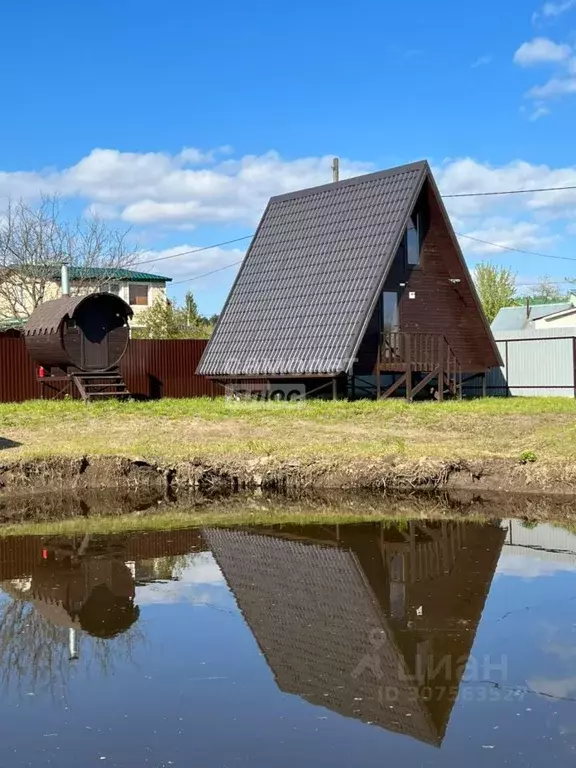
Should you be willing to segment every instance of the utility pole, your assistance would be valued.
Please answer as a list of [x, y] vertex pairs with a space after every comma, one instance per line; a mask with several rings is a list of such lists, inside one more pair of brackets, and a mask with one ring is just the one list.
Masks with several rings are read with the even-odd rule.
[[336, 157], [333, 160], [332, 168], [333, 174], [333, 182], [335, 183], [339, 181], [339, 159], [340, 158]]

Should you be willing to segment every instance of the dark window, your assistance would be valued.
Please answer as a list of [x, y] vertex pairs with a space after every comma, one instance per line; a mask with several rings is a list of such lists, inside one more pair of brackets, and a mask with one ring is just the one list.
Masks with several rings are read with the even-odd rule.
[[420, 264], [420, 243], [419, 220], [420, 218], [418, 214], [413, 214], [409, 220], [406, 233], [406, 244], [407, 264], [411, 266], [415, 266]]
[[398, 295], [396, 292], [384, 291], [382, 297], [382, 316], [383, 332], [388, 333], [398, 331], [399, 326], [398, 307]]
[[129, 304], [132, 306], [137, 306], [148, 305], [148, 286], [139, 284], [129, 284]]

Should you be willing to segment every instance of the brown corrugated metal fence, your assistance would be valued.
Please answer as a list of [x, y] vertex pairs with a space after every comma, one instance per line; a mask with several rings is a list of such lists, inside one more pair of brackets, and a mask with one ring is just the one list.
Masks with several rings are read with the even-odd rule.
[[[148, 398], [171, 397], [177, 398], [210, 396], [214, 394], [223, 394], [223, 389], [206, 378], [195, 374], [195, 370], [206, 344], [206, 340], [131, 340], [121, 367], [128, 389], [134, 396]], [[35, 367], [27, 353], [24, 340], [0, 334], [0, 402], [19, 402], [40, 397], [40, 386], [37, 381]], [[77, 396], [71, 390], [70, 395]]]
[[39, 386], [36, 380], [35, 367], [28, 354], [23, 339], [19, 337], [14, 338], [6, 334], [0, 334], [0, 402], [18, 402], [38, 398], [40, 394]]
[[132, 340], [129, 345], [127, 352], [121, 363], [121, 369], [130, 394], [153, 398], [166, 397], [176, 398], [210, 396], [217, 392], [222, 393], [222, 389], [204, 377], [195, 375], [196, 367], [207, 344], [206, 340]]

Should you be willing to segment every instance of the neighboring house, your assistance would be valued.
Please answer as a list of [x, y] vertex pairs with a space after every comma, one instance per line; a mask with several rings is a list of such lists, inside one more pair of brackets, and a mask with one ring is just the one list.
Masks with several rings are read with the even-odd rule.
[[565, 302], [542, 304], [534, 304], [527, 300], [526, 305], [505, 307], [500, 310], [493, 322], [491, 327], [494, 334], [503, 331], [551, 330], [559, 328], [576, 327], [576, 295], [572, 294]]
[[[106, 291], [116, 294], [130, 305], [134, 313], [130, 326], [139, 327], [138, 316], [158, 298], [166, 301], [166, 285], [172, 278], [140, 271], [122, 268], [89, 268], [69, 267], [69, 274], [71, 294], [80, 295], [101, 291]], [[13, 274], [10, 279], [11, 291], [15, 300], [10, 303], [0, 291], [0, 325], [15, 327], [21, 324], [21, 318], [30, 314], [39, 297], [44, 301], [61, 297], [60, 266], [55, 266], [53, 272], [40, 276], [29, 268], [22, 276], [19, 284], [15, 282]]]
[[252, 377], [270, 381], [304, 382], [309, 392], [332, 386], [332, 395], [353, 395], [356, 388], [369, 383], [378, 397], [404, 390], [408, 399], [435, 386], [438, 396], [461, 391], [462, 374], [484, 375], [501, 361], [456, 238], [427, 161], [271, 198], [197, 371], [225, 383]]
[[495, 395], [532, 396], [576, 396], [576, 295], [571, 295], [565, 302], [542, 304], [534, 304], [528, 301], [522, 306], [505, 307], [499, 311], [491, 326], [503, 363], [502, 367], [491, 371], [488, 381], [488, 393]]

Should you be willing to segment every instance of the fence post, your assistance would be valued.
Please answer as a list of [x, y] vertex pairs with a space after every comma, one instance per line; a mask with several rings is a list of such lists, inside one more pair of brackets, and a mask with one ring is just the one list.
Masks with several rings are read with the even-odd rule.
[[573, 382], [574, 396], [576, 399], [576, 336], [574, 337], [573, 338], [573, 367], [572, 365], [573, 373]]
[[406, 400], [411, 403], [412, 399], [412, 353], [411, 334], [406, 334], [405, 339], [406, 353], [405, 351], [406, 369]]
[[438, 390], [439, 400], [443, 402], [444, 396], [444, 340], [441, 334], [438, 338], [438, 383], [439, 385]]

